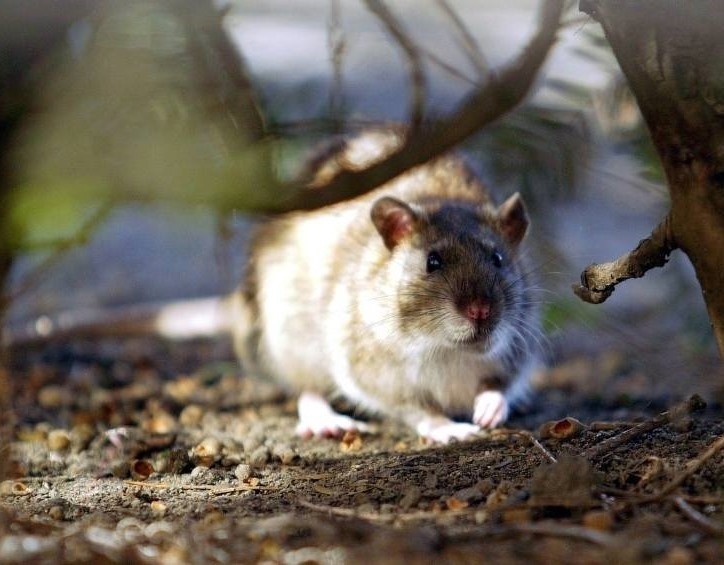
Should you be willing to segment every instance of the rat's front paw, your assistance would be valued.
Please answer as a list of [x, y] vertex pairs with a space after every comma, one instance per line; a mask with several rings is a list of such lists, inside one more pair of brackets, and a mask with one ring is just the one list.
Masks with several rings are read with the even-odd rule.
[[493, 428], [501, 424], [507, 420], [509, 413], [509, 405], [502, 392], [495, 390], [488, 390], [476, 395], [474, 403], [473, 422], [483, 428]]
[[296, 434], [304, 438], [317, 437], [324, 437], [328, 438], [341, 437], [347, 431], [355, 430], [361, 432], [367, 432], [369, 427], [365, 423], [335, 412], [323, 397], [315, 393], [305, 392], [300, 395], [298, 403], [299, 422], [296, 427]]
[[453, 440], [461, 440], [466, 439], [480, 431], [479, 426], [472, 424], [455, 422], [443, 417], [426, 417], [417, 424], [416, 429], [418, 434], [422, 437], [432, 442], [446, 444]]
[[350, 431], [368, 432], [368, 426], [364, 423], [344, 415], [333, 413], [301, 421], [297, 424], [295, 432], [299, 436], [305, 438], [317, 437], [332, 438], [337, 438], [343, 436], [345, 432]]

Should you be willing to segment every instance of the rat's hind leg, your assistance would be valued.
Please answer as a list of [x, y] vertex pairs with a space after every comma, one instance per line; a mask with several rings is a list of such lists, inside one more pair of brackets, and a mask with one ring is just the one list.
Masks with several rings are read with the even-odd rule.
[[368, 431], [368, 427], [365, 423], [335, 412], [326, 400], [321, 395], [310, 392], [303, 392], [298, 399], [298, 410], [299, 422], [296, 428], [296, 434], [302, 437], [338, 437], [350, 430], [356, 430], [362, 432]]

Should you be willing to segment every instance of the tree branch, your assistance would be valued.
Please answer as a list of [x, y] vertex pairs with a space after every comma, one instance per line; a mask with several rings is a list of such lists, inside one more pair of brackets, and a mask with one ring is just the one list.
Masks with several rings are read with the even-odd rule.
[[410, 68], [411, 95], [409, 123], [414, 131], [423, 123], [427, 90], [424, 71], [422, 65], [421, 54], [414, 42], [397, 19], [381, 0], [363, 0], [368, 8], [383, 24], [405, 54]]
[[281, 194], [292, 194], [266, 207], [257, 207], [256, 212], [280, 213], [298, 210], [312, 210], [358, 196], [393, 179], [399, 175], [444, 153], [508, 112], [524, 99], [555, 40], [564, 0], [544, 0], [537, 32], [522, 53], [511, 63], [496, 73], [491, 73], [487, 82], [469, 96], [450, 117], [424, 127], [413, 136], [409, 136], [400, 148], [383, 160], [361, 171], [343, 171], [327, 183], [313, 190], [300, 192], [289, 187], [280, 189]]
[[581, 284], [572, 285], [574, 293], [583, 300], [592, 304], [599, 304], [605, 301], [613, 292], [616, 285], [631, 278], [640, 278], [650, 269], [665, 265], [670, 254], [677, 246], [672, 233], [670, 216], [668, 216], [655, 228], [650, 236], [640, 241], [637, 247], [632, 251], [611, 262], [598, 264], [591, 264], [581, 273]]

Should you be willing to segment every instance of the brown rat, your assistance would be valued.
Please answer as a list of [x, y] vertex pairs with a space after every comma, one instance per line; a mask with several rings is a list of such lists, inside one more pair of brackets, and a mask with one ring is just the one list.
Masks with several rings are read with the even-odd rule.
[[[497, 208], [481, 183], [458, 156], [445, 156], [417, 168], [359, 198], [312, 212], [296, 213], [265, 223], [254, 237], [245, 282], [235, 299], [236, 321], [233, 329], [239, 357], [256, 372], [267, 374], [300, 394], [298, 434], [307, 435], [336, 435], [348, 429], [364, 429], [365, 424], [334, 412], [324, 398], [339, 394], [366, 411], [404, 420], [429, 440], [444, 442], [499, 425], [507, 418], [510, 405], [525, 395], [530, 372], [537, 364], [538, 323], [530, 283], [519, 250], [529, 224], [522, 198], [516, 193]], [[401, 144], [401, 136], [388, 131], [368, 132], [343, 144], [318, 164], [317, 183], [343, 169], [361, 169], [384, 157]], [[451, 421], [450, 416], [464, 416], [469, 423]]]
[[[339, 394], [363, 410], [402, 420], [430, 440], [446, 443], [505, 422], [511, 405], [525, 396], [530, 374], [537, 364], [538, 322], [531, 286], [519, 248], [529, 226], [525, 206], [517, 193], [496, 207], [482, 184], [458, 156], [448, 155], [416, 168], [364, 196], [311, 212], [292, 213], [261, 224], [253, 238], [245, 278], [239, 290], [225, 299], [203, 299], [153, 307], [41, 319], [19, 331], [5, 333], [4, 342], [16, 344], [55, 337], [149, 332], [176, 339], [232, 330], [237, 352], [248, 372], [271, 377], [299, 394], [299, 435], [335, 436], [349, 429], [365, 429], [367, 425], [333, 411], [326, 399]], [[369, 132], [335, 145], [312, 162], [314, 177], [310, 190], [343, 169], [362, 169], [389, 154], [402, 143], [401, 134], [386, 130]], [[452, 417], [463, 417], [468, 422], [453, 422]]]

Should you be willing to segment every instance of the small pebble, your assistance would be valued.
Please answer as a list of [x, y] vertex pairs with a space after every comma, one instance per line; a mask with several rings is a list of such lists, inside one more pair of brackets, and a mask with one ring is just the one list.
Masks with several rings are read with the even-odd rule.
[[186, 449], [180, 448], [174, 448], [169, 452], [167, 467], [167, 472], [174, 474], [181, 474], [190, 471], [192, 467], [192, 463], [190, 458]]
[[207, 467], [203, 466], [197, 466], [191, 471], [190, 476], [193, 481], [197, 483], [201, 483], [206, 482], [211, 480], [212, 476], [212, 472]]
[[413, 485], [406, 488], [402, 497], [399, 503], [400, 507], [404, 510], [408, 510], [412, 507], [418, 503], [421, 497], [421, 492], [419, 487]]
[[38, 393], [38, 402], [42, 407], [51, 409], [60, 407], [65, 405], [69, 405], [72, 401], [72, 397], [68, 391], [64, 387], [57, 385], [49, 385], [42, 388]]
[[142, 459], [140, 460], [135, 460], [131, 463], [130, 468], [130, 472], [132, 479], [142, 481], [147, 479], [154, 472], [154, 468], [151, 462], [147, 460]]
[[240, 464], [235, 468], [234, 473], [238, 481], [242, 482], [247, 480], [251, 476], [252, 472], [251, 465], [247, 464]]
[[696, 561], [694, 553], [690, 549], [680, 546], [675, 546], [667, 551], [660, 563], [667, 565], [690, 565]]
[[111, 472], [114, 477], [121, 479], [127, 479], [130, 475], [131, 465], [129, 461], [125, 459], [121, 459], [114, 462], [111, 466]]
[[264, 446], [260, 446], [251, 453], [249, 457], [249, 463], [253, 466], [258, 466], [266, 464], [269, 460], [270, 456], [269, 449]]
[[483, 498], [483, 493], [475, 486], [462, 489], [454, 493], [454, 498], [467, 503], [473, 503], [481, 501]]
[[612, 516], [609, 512], [598, 510], [594, 510], [586, 513], [583, 517], [582, 522], [585, 527], [601, 531], [609, 531], [613, 528], [614, 520]]
[[70, 432], [70, 439], [72, 451], [78, 453], [85, 450], [96, 435], [96, 431], [92, 425], [84, 423], [73, 427]]
[[200, 423], [204, 415], [204, 410], [200, 406], [196, 405], [189, 405], [184, 408], [181, 412], [179, 416], [179, 422], [184, 426], [198, 426]]
[[169, 434], [175, 431], [177, 426], [175, 418], [165, 411], [160, 410], [154, 412], [150, 418], [142, 422], [141, 426], [144, 431], [154, 434]]
[[221, 442], [215, 438], [206, 438], [192, 449], [192, 457], [196, 464], [199, 465], [209, 467], [217, 460], [221, 451]]
[[526, 523], [531, 521], [532, 517], [531, 510], [528, 508], [511, 508], [506, 510], [502, 514], [502, 521], [505, 523]]
[[54, 520], [60, 521], [64, 520], [65, 516], [65, 512], [63, 507], [59, 505], [55, 505], [48, 509], [48, 516]]
[[49, 432], [47, 439], [48, 448], [52, 451], [63, 451], [69, 447], [71, 442], [69, 432], [60, 428]]
[[243, 444], [243, 448], [246, 453], [251, 453], [255, 451], [262, 443], [263, 438], [259, 436], [255, 435], [249, 435], [244, 438], [242, 442]]
[[282, 464], [287, 465], [293, 462], [296, 457], [296, 453], [294, 451], [290, 446], [286, 445], [280, 445], [275, 447], [273, 451], [274, 456], [280, 460]]
[[150, 507], [153, 514], [157, 517], [162, 517], [166, 514], [167, 506], [164, 502], [158, 500], [155, 500], [150, 503]]

